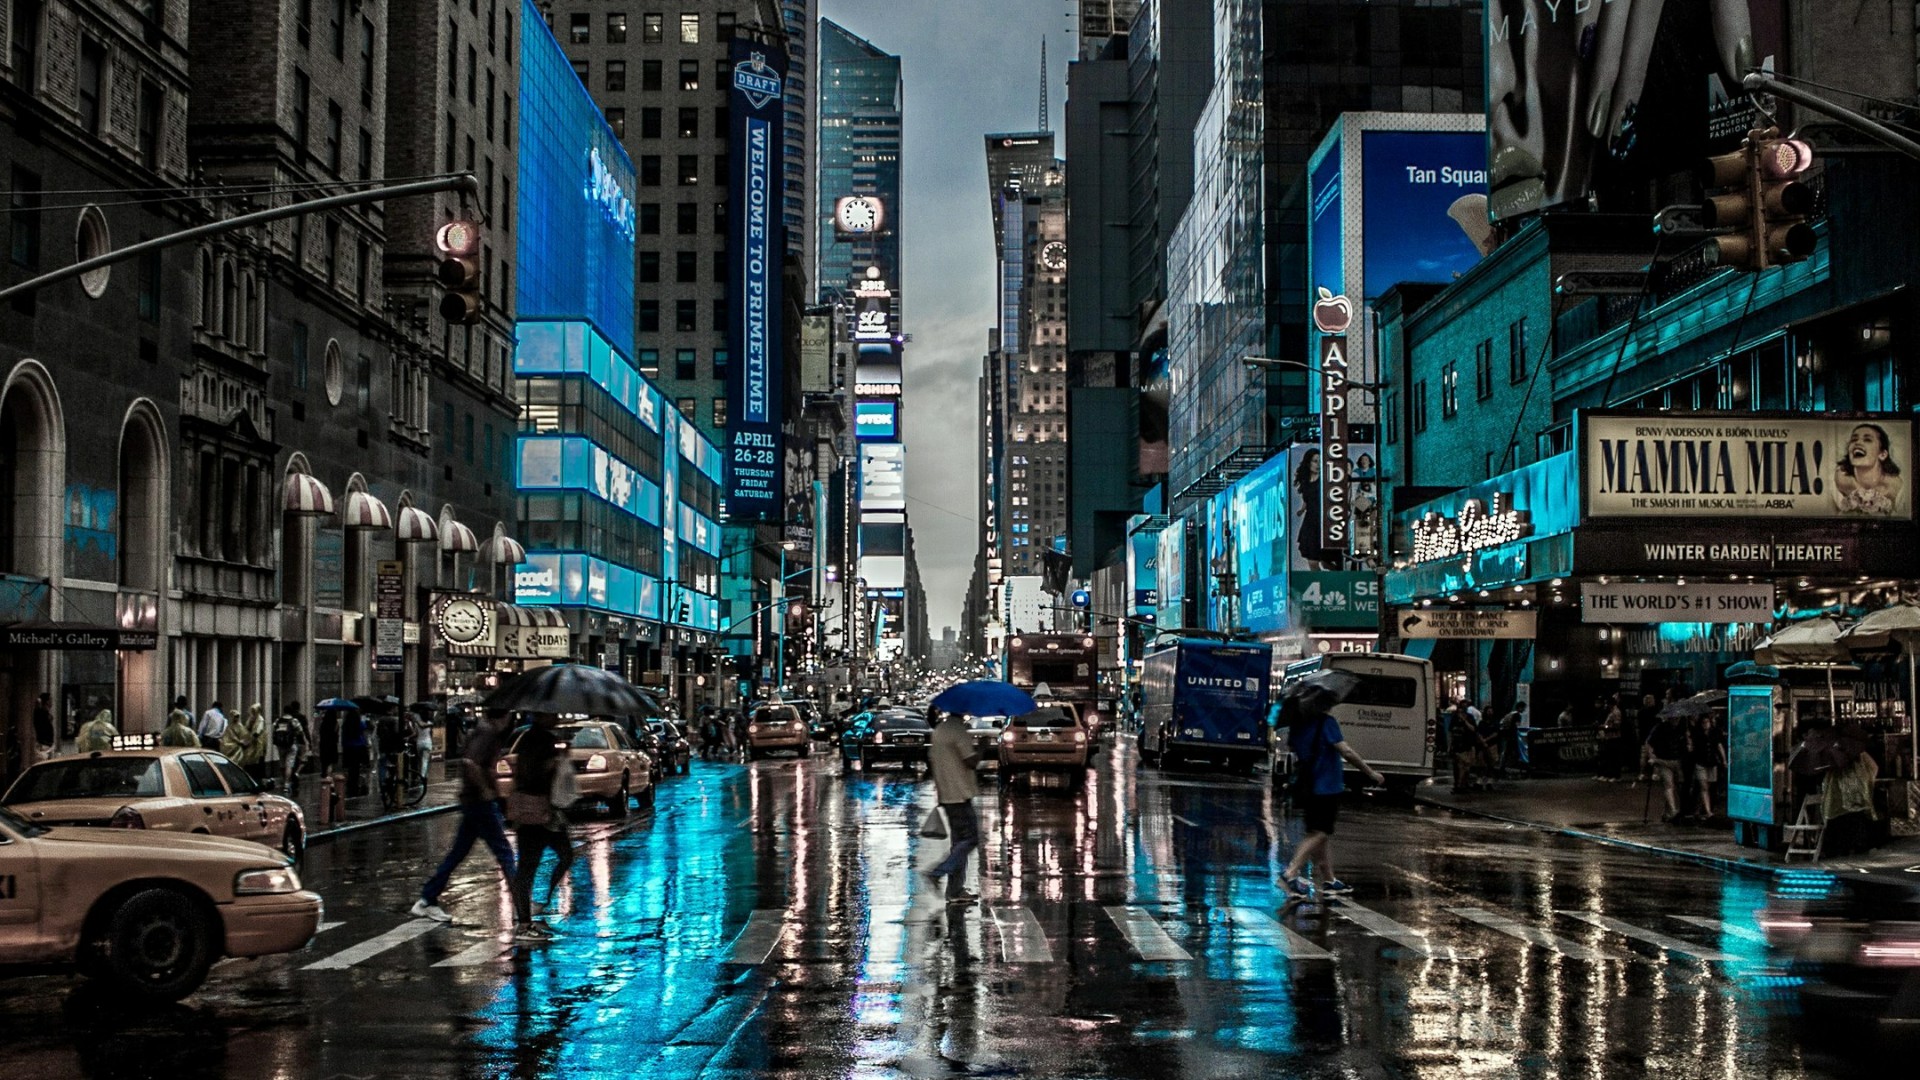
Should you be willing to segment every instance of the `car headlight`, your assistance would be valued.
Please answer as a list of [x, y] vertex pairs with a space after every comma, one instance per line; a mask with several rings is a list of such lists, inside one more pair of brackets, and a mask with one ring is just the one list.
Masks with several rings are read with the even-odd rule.
[[748, 734], [755, 734], [759, 731], [760, 725], [757, 723], [750, 723], [748, 726]]
[[1006, 743], [1010, 743], [1014, 741], [1015, 735], [1013, 731], [1010, 730], [1001, 732], [1000, 741]]
[[299, 891], [301, 884], [295, 871], [289, 866], [243, 871], [237, 874], [234, 883], [235, 896], [284, 894]]
[[586, 765], [586, 770], [592, 772], [598, 772], [607, 770], [607, 760], [605, 756], [596, 752], [588, 758]]
[[1075, 742], [1084, 743], [1088, 737], [1084, 730], [1076, 730], [1074, 734]]
[[873, 736], [872, 741], [877, 744], [886, 743], [886, 732], [876, 732]]

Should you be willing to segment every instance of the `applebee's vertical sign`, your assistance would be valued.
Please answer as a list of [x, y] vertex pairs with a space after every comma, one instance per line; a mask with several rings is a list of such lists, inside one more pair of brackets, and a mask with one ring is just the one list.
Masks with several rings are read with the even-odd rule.
[[1350, 389], [1346, 334], [1352, 319], [1352, 303], [1346, 295], [1335, 295], [1321, 286], [1311, 314], [1320, 336], [1319, 347], [1320, 397], [1320, 549], [1335, 556], [1346, 553], [1352, 538], [1352, 508], [1349, 498], [1350, 463], [1349, 456], [1348, 403]]

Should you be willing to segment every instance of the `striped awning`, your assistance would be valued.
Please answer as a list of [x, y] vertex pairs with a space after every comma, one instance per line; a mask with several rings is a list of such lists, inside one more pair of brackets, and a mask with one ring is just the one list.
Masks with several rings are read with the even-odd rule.
[[392, 514], [382, 502], [366, 491], [351, 491], [347, 498], [343, 524], [350, 529], [392, 529], [394, 524]]
[[439, 539], [439, 528], [434, 518], [421, 509], [407, 505], [400, 506], [397, 527], [397, 539], [402, 542], [431, 542]]
[[498, 603], [498, 623], [504, 627], [530, 627], [563, 628], [567, 625], [563, 613], [557, 609], [538, 606], [525, 606], [502, 602]]
[[489, 543], [489, 555], [495, 564], [513, 566], [525, 561], [526, 553], [524, 546], [512, 538], [504, 535], [496, 535]]
[[288, 513], [307, 515], [331, 515], [336, 511], [333, 496], [324, 484], [315, 477], [302, 473], [292, 473], [287, 476], [283, 492], [283, 510]]
[[479, 550], [479, 543], [474, 531], [449, 515], [441, 524], [440, 547], [443, 552], [454, 553], [473, 553]]

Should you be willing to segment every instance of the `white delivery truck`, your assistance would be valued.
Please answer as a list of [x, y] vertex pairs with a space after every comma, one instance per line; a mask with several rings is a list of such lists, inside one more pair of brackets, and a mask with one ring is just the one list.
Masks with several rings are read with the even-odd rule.
[[[1397, 654], [1359, 652], [1330, 654], [1289, 664], [1284, 670], [1281, 687], [1323, 670], [1337, 670], [1354, 676], [1360, 681], [1354, 691], [1331, 711], [1349, 745], [1372, 767], [1387, 776], [1390, 785], [1407, 788], [1432, 775], [1436, 740], [1433, 667], [1429, 660]], [[1291, 774], [1292, 763], [1284, 729], [1270, 732], [1274, 751], [1273, 776], [1281, 778]]]

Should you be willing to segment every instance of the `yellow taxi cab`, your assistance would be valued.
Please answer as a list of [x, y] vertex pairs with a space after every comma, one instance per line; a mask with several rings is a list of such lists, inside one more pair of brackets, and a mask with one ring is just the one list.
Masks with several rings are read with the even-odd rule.
[[1063, 773], [1069, 785], [1077, 786], [1084, 781], [1086, 770], [1091, 760], [1092, 742], [1076, 711], [1069, 703], [1042, 704], [1036, 711], [1009, 718], [999, 737], [998, 758], [1003, 782], [1021, 773], [1052, 771]]
[[[574, 806], [594, 802], [602, 803], [612, 816], [625, 817], [636, 798], [643, 809], [653, 807], [656, 796], [652, 761], [617, 722], [595, 719], [565, 721], [550, 729], [553, 739], [566, 744], [580, 797]], [[496, 783], [502, 798], [513, 790], [513, 772], [520, 742], [546, 729], [531, 724], [514, 731], [506, 753], [496, 763]]]
[[48, 827], [0, 805], [0, 974], [73, 969], [149, 1002], [174, 1002], [197, 990], [217, 958], [262, 956], [301, 950], [315, 935], [322, 915], [322, 897], [304, 889], [289, 859], [275, 850], [250, 841], [202, 835], [85, 827]]
[[811, 733], [807, 723], [798, 709], [793, 705], [776, 702], [756, 707], [751, 714], [747, 730], [747, 755], [750, 761], [776, 750], [792, 750], [802, 757], [810, 756], [811, 749]]
[[277, 848], [293, 860], [300, 860], [307, 838], [303, 812], [293, 800], [265, 791], [249, 773], [220, 754], [198, 748], [167, 747], [142, 750], [102, 751], [58, 757], [38, 763], [23, 772], [0, 800], [30, 822], [41, 825], [109, 827], [206, 834], [242, 839]]

